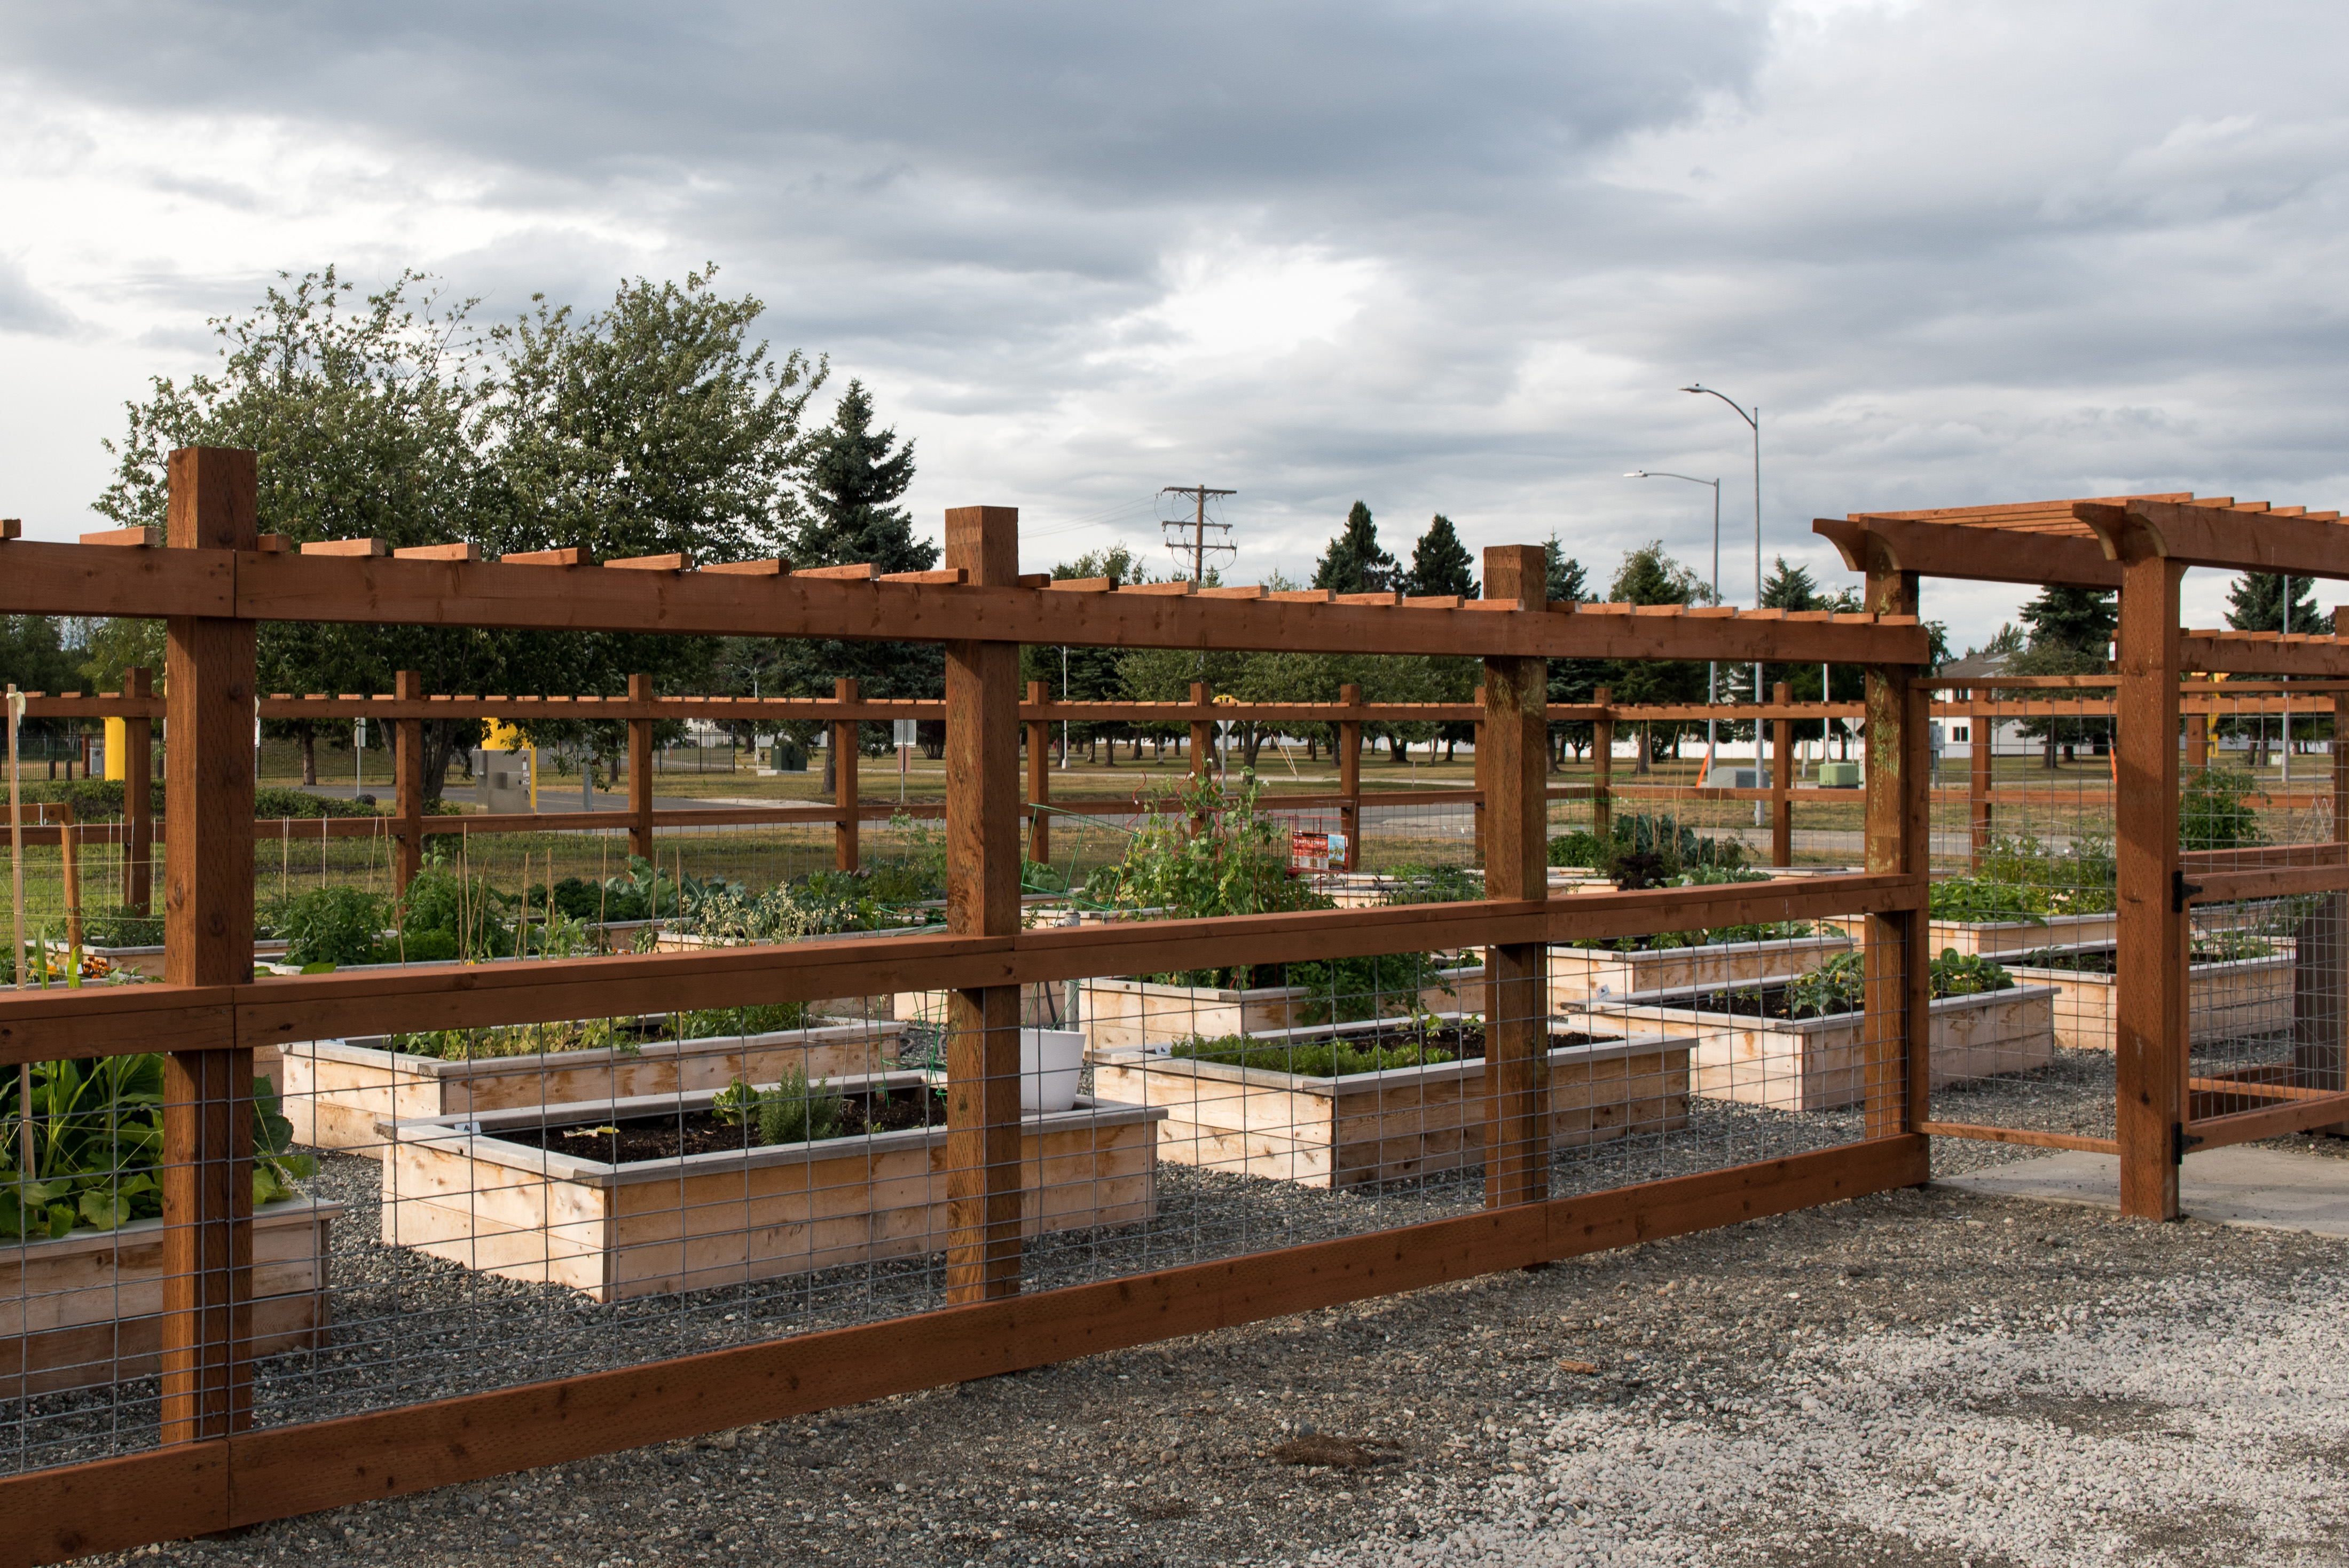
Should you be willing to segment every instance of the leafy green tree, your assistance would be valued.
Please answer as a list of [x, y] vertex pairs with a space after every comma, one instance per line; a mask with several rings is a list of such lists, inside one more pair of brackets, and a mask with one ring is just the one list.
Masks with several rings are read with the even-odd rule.
[[[82, 688], [78, 675], [83, 652], [67, 644], [65, 624], [59, 618], [35, 614], [0, 615], [0, 685], [12, 685], [23, 691], [56, 692]], [[27, 717], [20, 729], [25, 736], [53, 737], [70, 733], [75, 727], [74, 721]]]
[[1311, 586], [1341, 593], [1385, 592], [1395, 587], [1401, 574], [1396, 560], [1380, 545], [1371, 512], [1365, 503], [1358, 500], [1352, 506], [1341, 532], [1331, 540], [1318, 563]]
[[[359, 303], [331, 268], [273, 285], [254, 312], [212, 322], [222, 343], [217, 373], [154, 380], [149, 399], [130, 405], [115, 479], [94, 507], [123, 525], [162, 523], [169, 450], [195, 443], [247, 447], [259, 452], [260, 526], [296, 541], [376, 536], [396, 547], [470, 540], [491, 553], [581, 545], [598, 557], [676, 552], [713, 560], [762, 547], [780, 534], [801, 459], [796, 423], [810, 371], [796, 353], [779, 365], [744, 337], [759, 303], [714, 295], [706, 272], [678, 286], [624, 285], [611, 309], [581, 321], [544, 305], [516, 325], [479, 333], [470, 320], [473, 301], [445, 302], [411, 272]], [[638, 670], [673, 686], [706, 680], [715, 641], [616, 634], [270, 623], [260, 630], [263, 690], [382, 690], [396, 669], [419, 669], [429, 690], [616, 692]], [[427, 797], [439, 797], [451, 756], [479, 735], [475, 721], [437, 720], [424, 726]], [[106, 648], [140, 639], [98, 637], [102, 663], [135, 662]], [[557, 740], [578, 725], [534, 724], [533, 738]]]
[[[1547, 662], [1547, 702], [1553, 707], [1586, 704], [1593, 700], [1596, 688], [1606, 681], [1609, 666], [1606, 661], [1577, 658], [1554, 658]], [[1577, 559], [1567, 555], [1559, 537], [1554, 531], [1545, 542], [1547, 596], [1553, 603], [1588, 603], [1594, 598], [1588, 586], [1586, 571]], [[1555, 722], [1550, 727], [1550, 769], [1557, 772], [1562, 769], [1565, 751], [1571, 747], [1578, 758], [1592, 741], [1595, 730], [1588, 721]]]
[[[1660, 540], [1627, 553], [1609, 587], [1609, 602], [1649, 605], [1711, 603], [1713, 591], [1692, 570], [1666, 553]], [[1626, 660], [1610, 662], [1609, 683], [1618, 702], [1631, 704], [1684, 704], [1703, 702], [1708, 666], [1696, 661]], [[1672, 754], [1684, 727], [1678, 723], [1649, 726], [1637, 770], [1646, 774], [1651, 761]]]
[[1411, 562], [1401, 585], [1406, 594], [1415, 596], [1456, 595], [1464, 598], [1477, 598], [1479, 592], [1475, 559], [1460, 542], [1451, 520], [1440, 513], [1433, 516], [1428, 529], [1415, 543]]

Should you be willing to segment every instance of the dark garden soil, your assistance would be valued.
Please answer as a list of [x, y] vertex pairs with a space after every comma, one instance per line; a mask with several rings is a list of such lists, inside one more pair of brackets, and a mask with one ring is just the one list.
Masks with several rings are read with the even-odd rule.
[[[517, 1129], [497, 1134], [502, 1140], [610, 1163], [624, 1163], [760, 1147], [755, 1118], [751, 1125], [724, 1122], [707, 1111], [690, 1111], [612, 1122], [591, 1121]], [[837, 1139], [946, 1124], [944, 1099], [927, 1085], [843, 1095]]]

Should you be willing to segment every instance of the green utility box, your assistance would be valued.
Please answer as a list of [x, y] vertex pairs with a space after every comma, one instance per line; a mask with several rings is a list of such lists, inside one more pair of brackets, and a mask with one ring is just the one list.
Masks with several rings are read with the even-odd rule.
[[1844, 761], [1822, 763], [1819, 768], [1818, 781], [1821, 788], [1857, 789], [1862, 784], [1861, 764], [1855, 762]]

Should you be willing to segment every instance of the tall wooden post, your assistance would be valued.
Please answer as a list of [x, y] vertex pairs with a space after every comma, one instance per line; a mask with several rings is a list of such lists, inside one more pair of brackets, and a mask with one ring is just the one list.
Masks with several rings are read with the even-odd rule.
[[[1350, 872], [1360, 864], [1361, 800], [1360, 767], [1363, 724], [1357, 718], [1340, 720], [1335, 751], [1338, 762], [1340, 824], [1346, 839], [1346, 851], [1341, 870]], [[1347, 707], [1360, 707], [1363, 702], [1360, 685], [1347, 683], [1340, 687], [1340, 703]]]
[[[835, 865], [841, 871], [856, 871], [860, 862], [859, 819], [858, 814], [860, 739], [858, 720], [850, 719], [834, 722], [831, 737], [835, 804], [840, 813], [835, 824]], [[834, 701], [852, 705], [859, 701], [858, 681], [854, 677], [836, 678]], [[954, 727], [951, 714], [948, 719], [949, 736]]]
[[[1547, 945], [1536, 942], [1489, 944], [1486, 949], [1486, 1038], [1484, 1073], [1485, 1201], [1490, 1207], [1547, 1200], [1549, 1191], [1550, 1117], [1547, 1075]], [[1485, 772], [1487, 830], [1485, 895], [1493, 900], [1547, 901], [1547, 661], [1540, 657], [1487, 656], [1484, 661], [1482, 741], [1491, 748]], [[1533, 614], [1546, 609], [1547, 553], [1540, 546], [1498, 546], [1484, 551], [1484, 592], [1487, 600], [1517, 600]]]
[[[1020, 1057], [1019, 987], [996, 985], [954, 992], [949, 1001], [947, 1286], [950, 1302], [964, 1303], [1016, 1295], [1020, 1282]], [[1018, 738], [1019, 648], [1015, 643], [956, 639], [946, 643], [947, 916], [952, 935], [1010, 937], [1019, 931]], [[1010, 586], [1018, 576], [1018, 511], [1008, 507], [965, 507], [947, 511], [945, 564], [976, 586]]]
[[1968, 712], [1969, 756], [1969, 871], [1979, 875], [1990, 842], [1993, 824], [1992, 798], [1995, 708], [1988, 710], [1977, 700], [1971, 700]]
[[84, 919], [80, 884], [78, 851], [81, 838], [73, 808], [68, 801], [41, 809], [45, 820], [53, 813], [59, 825], [61, 887], [65, 908], [65, 937], [68, 949], [68, 964], [78, 965], [83, 940]]
[[2179, 880], [2178, 616], [2182, 567], [2153, 552], [2142, 530], [2131, 527], [2118, 534], [2123, 562], [2116, 703], [2116, 876], [2118, 941], [2115, 974], [2116, 1109], [2121, 1212], [2134, 1217], [2168, 1220], [2179, 1215], [2178, 1168], [2186, 1108], [2188, 920]]
[[[627, 720], [629, 838], [631, 853], [651, 861], [655, 851], [652, 820], [654, 773], [653, 769], [653, 718], [646, 717]], [[632, 705], [651, 703], [654, 696], [651, 676], [638, 673], [628, 677], [627, 698]]]
[[[1868, 916], [1864, 939], [1866, 1132], [1871, 1138], [1909, 1132], [1930, 1116], [1930, 922], [1926, 909]], [[1923, 888], [1928, 880], [1930, 782], [1929, 694], [1907, 665], [1868, 665], [1865, 671], [1865, 843], [1868, 873], [1907, 875]], [[1917, 614], [1918, 582], [1915, 573], [1871, 571], [1867, 578], [1867, 607], [1877, 614]]]
[[[2189, 771], [2198, 774], [2207, 769], [2209, 763], [2209, 715], [2199, 712], [2185, 716], [2186, 738], [2185, 765]], [[2344, 754], [2336, 750], [2336, 758]]]
[[[1792, 718], [1782, 717], [1774, 721], [1774, 764], [1771, 776], [1772, 842], [1772, 866], [1781, 868], [1792, 866], [1791, 828]], [[1791, 701], [1789, 683], [1780, 682], [1774, 685], [1773, 700], [1782, 707]]]
[[[1040, 716], [1027, 723], [1028, 800], [1030, 811], [1028, 858], [1038, 864], [1049, 864], [1051, 858], [1049, 807], [1050, 789], [1050, 720]], [[1028, 704], [1040, 708], [1050, 704], [1049, 682], [1032, 680], [1028, 686]]]
[[[1475, 721], [1473, 755], [1475, 790], [1473, 812], [1473, 852], [1475, 864], [1482, 868], [1487, 862], [1487, 829], [1490, 789], [1485, 724], [1482, 718]], [[1486, 699], [1485, 687], [1475, 688], [1473, 699], [1481, 709]]]
[[[1195, 718], [1189, 724], [1190, 775], [1195, 782], [1211, 777], [1213, 770], [1214, 726], [1211, 720]], [[1209, 706], [1210, 695], [1207, 682], [1193, 682], [1190, 686], [1190, 703], [1195, 708], [1205, 708]]]
[[[126, 835], [124, 848], [124, 903], [141, 916], [150, 913], [151, 903], [153, 835], [151, 791], [153, 720], [143, 715], [133, 715], [125, 720], [124, 807]], [[151, 673], [144, 666], [133, 666], [125, 671], [124, 693], [127, 697], [144, 699], [152, 697]]]
[[[1611, 833], [1611, 779], [1615, 724], [1610, 711], [1604, 711], [1593, 723], [1593, 745], [1592, 833], [1603, 842]], [[1595, 687], [1592, 702], [1602, 710], [1611, 710], [1612, 696], [1610, 687]]]
[[[221, 1438], [251, 1425], [252, 1135], [253, 1052], [249, 1047], [171, 1052], [165, 1057], [162, 1175], [164, 1283], [160, 1360], [160, 1440], [168, 1444]], [[243, 620], [173, 616], [167, 622], [166, 980], [185, 986], [246, 985], [253, 975], [255, 624]], [[253, 551], [256, 546], [256, 466], [251, 450], [190, 448], [169, 456], [168, 542], [171, 548]]]
[[[424, 791], [422, 718], [402, 717], [395, 720], [395, 794], [397, 812], [400, 822], [397, 871], [398, 889], [404, 892], [421, 868], [423, 843], [423, 802]], [[403, 703], [421, 701], [423, 696], [420, 672], [398, 671], [395, 677], [395, 696]]]

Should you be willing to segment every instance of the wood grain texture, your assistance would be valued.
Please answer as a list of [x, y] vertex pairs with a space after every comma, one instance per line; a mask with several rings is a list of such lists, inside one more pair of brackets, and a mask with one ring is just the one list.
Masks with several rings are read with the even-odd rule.
[[[1610, 836], [1613, 791], [1612, 774], [1612, 754], [1615, 742], [1615, 725], [1611, 717], [1603, 717], [1593, 721], [1592, 833], [1603, 842]], [[1594, 689], [1594, 699], [1603, 711], [1612, 707], [1611, 687], [1600, 686]]]
[[[1771, 864], [1781, 869], [1792, 865], [1792, 810], [1790, 795], [1793, 769], [1793, 724], [1790, 718], [1781, 717], [1773, 721], [1773, 751], [1775, 762], [1770, 783], [1772, 838]], [[1789, 700], [1790, 687], [1782, 681], [1774, 687], [1774, 701], [1782, 705]]]
[[[251, 1179], [252, 1051], [191, 1049], [175, 1040], [165, 1058], [164, 1139], [161, 1167], [165, 1271], [160, 1359], [160, 1430], [166, 1444], [222, 1437], [250, 1423]], [[247, 621], [182, 615], [167, 621], [169, 683], [166, 980], [182, 986], [239, 985], [253, 977], [255, 626]], [[168, 457], [168, 531], [170, 556], [251, 550], [255, 537], [256, 467], [251, 451], [198, 448], [175, 450]]]
[[2116, 1134], [2121, 1154], [2120, 1202], [2123, 1214], [2167, 1221], [2179, 1214], [2176, 1133], [2186, 1114], [2188, 920], [2173, 904], [2173, 881], [2178, 869], [2179, 772], [2178, 693], [2178, 596], [2183, 566], [2155, 554], [2140, 541], [2127, 541], [2132, 552], [2121, 594], [2117, 666], [2116, 895], [2119, 920], [2114, 983], [2116, 1088]]
[[[1363, 726], [1359, 717], [1341, 720], [1336, 728], [1336, 751], [1339, 776], [1340, 820], [1348, 842], [1342, 868], [1349, 872], [1357, 869], [1359, 860], [1361, 787], [1360, 771]], [[1350, 683], [1340, 686], [1340, 707], [1350, 710], [1362, 707], [1361, 686]]]
[[[1487, 949], [1485, 1095], [1485, 1202], [1494, 1207], [1547, 1199], [1550, 1164], [1547, 949], [1538, 944], [1495, 944]], [[1539, 658], [1487, 657], [1484, 664], [1480, 757], [1486, 791], [1486, 892], [1498, 901], [1547, 901], [1547, 662]], [[1486, 598], [1541, 602], [1547, 558], [1539, 547], [1502, 546], [1485, 549], [1483, 579]]]
[[600, 571], [590, 567], [518, 568], [512, 563], [328, 557], [242, 551], [213, 562], [175, 561], [171, 551], [132, 551], [12, 541], [9, 574], [0, 575], [0, 612], [149, 616], [194, 613], [229, 594], [225, 612], [240, 619], [692, 634], [937, 641], [973, 637], [1052, 645], [1393, 653], [1464, 655], [1923, 663], [1928, 634], [1917, 624], [1790, 620], [1776, 614], [1638, 616], [1584, 605], [1585, 614], [1511, 615], [1475, 602], [1453, 610], [1131, 593], [1074, 594], [1023, 587], [835, 581], [799, 573], [781, 576]]
[[[653, 756], [653, 721], [644, 718], [629, 719], [627, 730], [628, 761], [629, 841], [631, 854], [651, 860], [655, 852], [653, 813], [654, 780]], [[651, 677], [645, 674], [633, 674], [628, 676], [628, 696], [632, 703], [648, 703], [652, 695]]]
[[1757, 1219], [1922, 1182], [1929, 1140], [1908, 1135], [1694, 1175], [1038, 1294], [350, 1418], [245, 1432], [225, 1440], [0, 1480], [0, 1568], [16, 1568], [453, 1484], [1276, 1317]]
[[[1930, 951], [1928, 917], [1920, 907], [1871, 916], [1863, 927], [1865, 1021], [1863, 1068], [1867, 1124], [1870, 1136], [1889, 1136], [1909, 1130], [1930, 1115]], [[1925, 688], [1912, 685], [1914, 667], [1873, 665], [1866, 670], [1865, 840], [1868, 869], [1873, 874], [1909, 877], [1922, 890], [1927, 874], [1929, 758]], [[1907, 572], [1871, 573], [1866, 586], [1867, 603], [1912, 614], [1918, 602], [1918, 577]]]
[[[151, 800], [153, 758], [153, 718], [143, 714], [125, 718], [124, 818], [124, 903], [140, 915], [148, 914], [151, 908], [155, 834]], [[152, 701], [150, 671], [142, 666], [133, 666], [125, 671], [125, 696], [141, 702]]]
[[[947, 1278], [949, 1300], [969, 1303], [1018, 1293], [1020, 1270], [1020, 1048], [1017, 985], [957, 988], [949, 1003]], [[947, 912], [949, 931], [956, 935], [1009, 939], [1020, 929], [1018, 753], [1019, 649], [1017, 643], [958, 639], [946, 644], [947, 748]], [[1009, 583], [1018, 575], [1018, 511], [1010, 508], [967, 507], [947, 511], [945, 564], [978, 587]]]
[[[1049, 721], [1032, 720], [1026, 724], [1028, 750], [1027, 764], [1030, 825], [1027, 858], [1037, 864], [1050, 864], [1050, 812], [1044, 809], [1050, 804], [1052, 765]], [[1048, 685], [1040, 680], [1029, 684], [1028, 711], [1048, 707]]]
[[[859, 809], [860, 756], [859, 723], [849, 720], [833, 724], [830, 738], [834, 803], [838, 810], [835, 830], [835, 868], [843, 871], [857, 871], [861, 861]], [[834, 701], [852, 705], [858, 701], [858, 681], [854, 677], [836, 678]]]
[[1813, 531], [1837, 544], [1852, 571], [1866, 572], [1879, 568], [1921, 576], [1995, 582], [2055, 583], [2109, 589], [2119, 586], [2120, 571], [2092, 537], [2002, 531], [1991, 535], [1984, 529], [1878, 515], [1815, 520]]
[[[404, 892], [421, 868], [423, 849], [424, 785], [422, 719], [416, 718], [395, 719], [395, 797], [399, 828], [398, 835], [397, 886]], [[395, 696], [406, 701], [420, 701], [423, 695], [420, 672], [399, 671], [395, 677]]]

